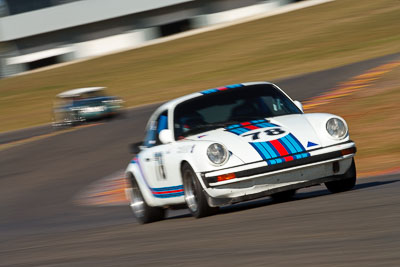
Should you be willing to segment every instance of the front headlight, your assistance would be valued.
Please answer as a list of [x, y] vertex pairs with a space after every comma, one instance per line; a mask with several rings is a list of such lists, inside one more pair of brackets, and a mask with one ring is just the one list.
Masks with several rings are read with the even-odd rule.
[[224, 164], [227, 161], [228, 157], [228, 152], [226, 148], [222, 145], [217, 143], [214, 143], [210, 145], [207, 150], [207, 155], [210, 160], [213, 164], [220, 165]]
[[344, 138], [347, 134], [348, 130], [346, 125], [341, 119], [337, 118], [332, 118], [328, 120], [326, 124], [326, 129], [327, 131], [333, 138], [340, 139]]

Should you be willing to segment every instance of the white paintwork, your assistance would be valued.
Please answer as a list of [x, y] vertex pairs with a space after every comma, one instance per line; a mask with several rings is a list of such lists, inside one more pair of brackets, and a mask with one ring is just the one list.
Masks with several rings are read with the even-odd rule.
[[[138, 155], [136, 161], [128, 165], [126, 172], [131, 173], [137, 178], [140, 188], [147, 203], [152, 206], [165, 206], [184, 203], [184, 196], [164, 198], [156, 197], [151, 188], [156, 189], [182, 186], [181, 165], [186, 162], [191, 166], [197, 175], [200, 183], [207, 194], [214, 198], [234, 198], [266, 191], [288, 185], [310, 181], [316, 179], [345, 173], [351, 165], [353, 154], [342, 156], [332, 159], [255, 175], [219, 182], [212, 183], [207, 188], [201, 176], [210, 177], [267, 166], [268, 162], [262, 159], [261, 155], [250, 145], [252, 139], [247, 134], [253, 131], [249, 131], [242, 135], [233, 134], [222, 128], [216, 129], [190, 136], [182, 140], [172, 140], [174, 125], [173, 116], [175, 107], [180, 103], [204, 95], [199, 92], [188, 95], [169, 101], [158, 108], [150, 118], [147, 129], [151, 128], [155, 120], [162, 114], [168, 112], [168, 130], [162, 130], [160, 136], [162, 144], [143, 149]], [[311, 156], [319, 155], [354, 147], [355, 143], [349, 142], [349, 135], [338, 141], [329, 136], [325, 128], [326, 122], [331, 118], [341, 118], [331, 114], [315, 113], [317, 114], [294, 114], [268, 118], [269, 122], [280, 126], [272, 128], [281, 128], [286, 133], [270, 136], [260, 134], [257, 141], [272, 141], [292, 133]], [[230, 155], [226, 163], [221, 166], [217, 166], [211, 163], [207, 156], [207, 147], [213, 143], [219, 143], [223, 145], [230, 151]], [[340, 171], [334, 174], [332, 166], [333, 162], [338, 162], [340, 166]], [[258, 84], [271, 84], [266, 82], [241, 84], [247, 86]], [[308, 141], [314, 143], [313, 147], [307, 148]], [[276, 89], [283, 91], [275, 85]], [[266, 128], [258, 128], [259, 131]]]
[[105, 89], [105, 87], [88, 87], [84, 88], [79, 88], [66, 91], [63, 92], [57, 95], [57, 97], [62, 98], [66, 98], [78, 96], [82, 94], [92, 92], [101, 91]]
[[304, 112], [303, 106], [301, 102], [296, 100], [294, 102], [297, 107], [303, 112]]
[[[215, 197], [233, 198], [245, 195], [254, 194], [273, 189], [293, 184], [309, 181], [315, 179], [331, 176], [333, 175], [332, 166], [332, 162], [337, 161], [339, 159], [331, 159], [333, 160], [326, 161], [316, 164], [312, 164], [299, 167], [286, 169], [283, 171], [278, 171], [256, 175], [242, 179], [235, 183], [225, 184], [221, 182], [218, 183], [219, 187], [210, 188], [206, 188], [206, 191], [210, 196]], [[351, 157], [341, 159], [339, 161], [342, 169], [347, 170], [351, 164]]]

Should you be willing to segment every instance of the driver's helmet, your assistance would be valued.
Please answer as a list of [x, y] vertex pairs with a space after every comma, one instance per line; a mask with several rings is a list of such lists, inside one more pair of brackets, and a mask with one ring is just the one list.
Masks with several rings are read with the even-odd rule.
[[182, 131], [182, 132], [186, 132], [195, 127], [199, 125], [201, 125], [205, 124], [205, 122], [202, 116], [197, 112], [192, 112], [180, 118], [180, 124]]

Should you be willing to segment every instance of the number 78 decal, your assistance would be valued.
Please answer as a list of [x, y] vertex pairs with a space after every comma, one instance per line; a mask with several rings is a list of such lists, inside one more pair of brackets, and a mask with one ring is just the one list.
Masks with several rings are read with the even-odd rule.
[[253, 132], [242, 135], [244, 137], [251, 136], [251, 137], [253, 141], [255, 140], [264, 139], [265, 137], [263, 139], [263, 135], [266, 136], [273, 136], [280, 135], [285, 133], [285, 130], [284, 130], [280, 128], [272, 128], [274, 129], [270, 129], [258, 131]]

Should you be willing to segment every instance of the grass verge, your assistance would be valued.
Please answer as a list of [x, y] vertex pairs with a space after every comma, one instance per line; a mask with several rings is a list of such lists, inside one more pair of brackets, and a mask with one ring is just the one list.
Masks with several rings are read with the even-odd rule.
[[[358, 172], [362, 176], [366, 176], [370, 174], [379, 174], [378, 170], [400, 169], [400, 144], [399, 140], [400, 132], [400, 117], [398, 103], [400, 96], [400, 63], [399, 65], [391, 71], [383, 74], [368, 86], [360, 88], [350, 95], [334, 100], [329, 103], [308, 109], [308, 112], [325, 112], [337, 114], [345, 118], [349, 126], [351, 138], [356, 142], [358, 150], [356, 157]], [[364, 79], [367, 81], [368, 77]]]

